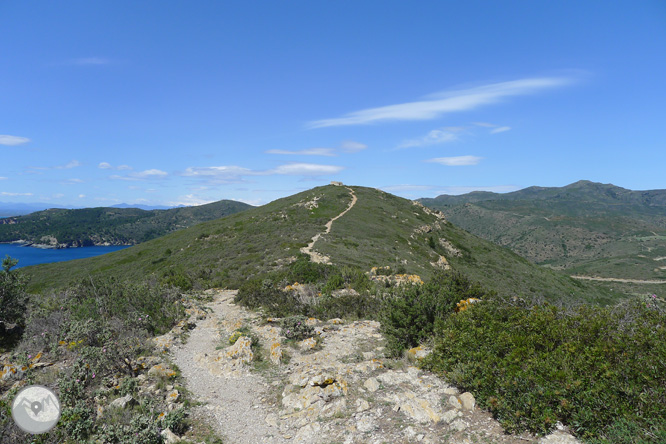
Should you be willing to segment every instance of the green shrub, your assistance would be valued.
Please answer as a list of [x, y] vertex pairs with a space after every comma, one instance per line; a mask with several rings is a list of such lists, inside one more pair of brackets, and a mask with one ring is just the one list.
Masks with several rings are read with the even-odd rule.
[[333, 267], [329, 265], [319, 263], [311, 262], [309, 256], [304, 255], [300, 255], [296, 261], [289, 265], [289, 276], [288, 278], [290, 282], [309, 283], [324, 282], [333, 271]]
[[581, 438], [615, 442], [623, 436], [632, 435], [630, 442], [664, 442], [654, 437], [663, 437], [666, 429], [666, 316], [659, 307], [638, 302], [612, 308], [603, 308], [583, 305], [569, 310], [547, 305], [530, 307], [507, 298], [491, 297], [461, 313], [444, 315], [437, 324], [435, 350], [423, 363], [426, 367], [442, 374], [461, 388], [473, 392], [481, 407], [489, 409], [509, 433], [527, 430], [537, 433], [548, 433], [558, 420], [567, 425]]
[[[25, 292], [26, 280], [20, 272], [11, 271], [11, 268], [18, 264], [18, 260], [6, 256], [2, 261], [2, 269], [0, 272], [0, 323], [9, 324], [15, 324], [24, 325], [24, 315], [26, 307], [26, 296]], [[5, 329], [3, 324], [1, 328]]]
[[460, 273], [442, 272], [435, 275], [432, 279], [421, 285], [403, 285], [393, 290], [393, 294], [384, 300], [380, 316], [383, 332], [387, 337], [387, 347], [390, 354], [394, 356], [400, 355], [403, 350], [417, 345], [430, 338], [433, 334], [436, 320], [443, 318], [454, 311], [457, 303], [462, 299], [475, 298], [480, 299], [490, 294], [477, 284], [472, 282]]
[[188, 274], [181, 270], [170, 269], [162, 273], [162, 282], [166, 285], [174, 287], [179, 289], [183, 291], [187, 291], [192, 290], [193, 286], [193, 280]]
[[341, 274], [333, 274], [328, 280], [322, 290], [325, 293], [330, 293], [335, 290], [343, 288], [345, 283], [344, 279]]
[[357, 295], [351, 294], [345, 294], [338, 296], [323, 296], [318, 300], [316, 305], [304, 307], [303, 315], [324, 319], [339, 318], [356, 319], [377, 319], [381, 305], [380, 299], [374, 295], [368, 294], [361, 294]]
[[281, 334], [285, 336], [287, 339], [298, 340], [302, 340], [314, 336], [314, 329], [306, 323], [307, 318], [304, 316], [298, 315], [296, 316], [291, 316], [286, 318], [281, 321]]
[[246, 306], [250, 308], [255, 308], [263, 307], [269, 315], [280, 317], [288, 316], [302, 311], [302, 304], [288, 293], [281, 290], [274, 281], [258, 278], [254, 278], [246, 281], [240, 286], [234, 300], [235, 302]]

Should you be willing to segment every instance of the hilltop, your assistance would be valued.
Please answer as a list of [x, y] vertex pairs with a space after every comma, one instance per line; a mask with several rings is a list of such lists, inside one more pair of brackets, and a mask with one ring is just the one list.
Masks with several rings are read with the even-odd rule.
[[[543, 298], [554, 301], [581, 300], [610, 301], [608, 294], [553, 271], [536, 266], [512, 252], [471, 234], [444, 219], [443, 215], [414, 202], [372, 188], [323, 186], [280, 199], [263, 206], [204, 223], [107, 255], [73, 262], [46, 264], [27, 268], [33, 289], [66, 285], [70, 280], [85, 276], [120, 276], [133, 279], [145, 279], [151, 276], [202, 288], [219, 287], [238, 288], [243, 282], [284, 268], [295, 261], [316, 235], [320, 234], [314, 249], [337, 266], [346, 266], [368, 271], [373, 267], [389, 266], [396, 271], [415, 274], [427, 279], [438, 269], [449, 268], [462, 272], [487, 287], [506, 294]], [[330, 233], [324, 234], [328, 222], [348, 208], [352, 198], [351, 189], [359, 201], [345, 215], [334, 222]]]
[[239, 201], [222, 200], [211, 204], [189, 207], [181, 207], [165, 210], [146, 210], [134, 208], [103, 207], [79, 209], [62, 209], [54, 208], [25, 215], [0, 219], [0, 242], [21, 242], [49, 248], [65, 248], [98, 245], [132, 245], [159, 237], [176, 230], [245, 210], [252, 207]]
[[442, 211], [451, 222], [474, 234], [510, 249], [533, 262], [562, 270], [571, 275], [588, 275], [607, 278], [619, 278], [639, 280], [665, 280], [666, 274], [666, 190], [633, 191], [612, 185], [585, 181], [581, 181], [562, 187], [532, 187], [505, 194], [478, 192], [457, 196], [442, 195], [432, 199], [419, 199], [424, 205]]

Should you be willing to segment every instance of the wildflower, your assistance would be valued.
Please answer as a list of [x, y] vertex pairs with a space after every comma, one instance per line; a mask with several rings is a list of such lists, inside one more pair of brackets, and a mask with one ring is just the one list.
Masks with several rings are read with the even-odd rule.
[[29, 359], [33, 356], [29, 354], [28, 356], [28, 360]]
[[651, 296], [654, 300], [655, 299], [657, 298], [656, 294], [652, 294]]

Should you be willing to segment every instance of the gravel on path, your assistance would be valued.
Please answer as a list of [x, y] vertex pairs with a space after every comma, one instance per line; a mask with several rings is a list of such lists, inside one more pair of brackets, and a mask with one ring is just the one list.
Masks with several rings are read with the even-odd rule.
[[213, 354], [221, 339], [218, 330], [218, 321], [224, 317], [226, 302], [234, 297], [236, 291], [223, 291], [215, 294], [215, 300], [207, 306], [213, 310], [205, 320], [200, 320], [192, 331], [186, 343], [172, 349], [172, 360], [178, 365], [186, 382], [186, 386], [193, 394], [196, 400], [206, 405], [193, 408], [195, 414], [204, 416], [217, 433], [224, 438], [225, 444], [246, 444], [283, 443], [290, 442], [279, 436], [279, 430], [268, 425], [265, 420], [268, 407], [261, 402], [268, 385], [261, 376], [249, 372], [239, 377], [215, 376], [197, 362], [196, 355]]

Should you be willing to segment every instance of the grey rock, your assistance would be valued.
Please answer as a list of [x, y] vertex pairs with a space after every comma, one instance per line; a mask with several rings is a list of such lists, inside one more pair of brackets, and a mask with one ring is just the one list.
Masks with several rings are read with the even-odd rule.
[[130, 395], [126, 395], [126, 396], [119, 398], [116, 399], [110, 403], [110, 407], [124, 409], [132, 406], [138, 404], [136, 400]]

